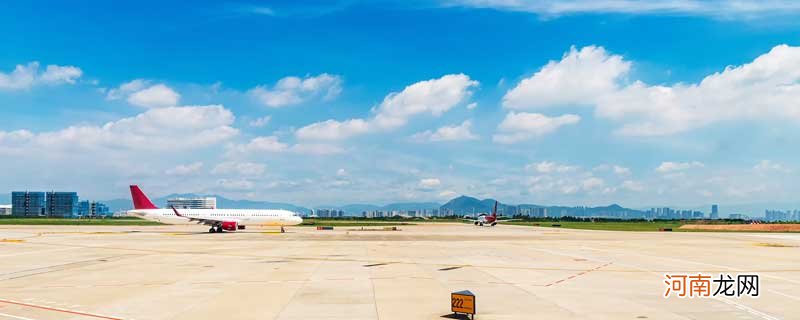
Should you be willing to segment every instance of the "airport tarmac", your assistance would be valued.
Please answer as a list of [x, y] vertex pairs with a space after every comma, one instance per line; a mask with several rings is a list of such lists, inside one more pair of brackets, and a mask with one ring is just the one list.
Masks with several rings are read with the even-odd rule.
[[[512, 226], [476, 227], [470, 225], [434, 223], [400, 227], [401, 231], [360, 231], [358, 227], [338, 227], [331, 232], [296, 226], [281, 234], [272, 229], [253, 229], [223, 234], [208, 234], [203, 226], [0, 226], [0, 319], [446, 319], [450, 314], [450, 292], [468, 289], [476, 295], [477, 319], [800, 319], [800, 234], [667, 232], [612, 232]], [[665, 273], [699, 274], [760, 274], [759, 297], [665, 298]]]

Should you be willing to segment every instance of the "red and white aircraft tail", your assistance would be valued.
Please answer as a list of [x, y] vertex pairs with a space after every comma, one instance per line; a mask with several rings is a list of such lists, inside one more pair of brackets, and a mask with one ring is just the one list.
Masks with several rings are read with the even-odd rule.
[[490, 226], [488, 227], [495, 226], [499, 222], [514, 221], [510, 219], [506, 220], [499, 220], [497, 216], [498, 201], [495, 201], [491, 215], [482, 214], [475, 219], [464, 219], [471, 222], [477, 226]]

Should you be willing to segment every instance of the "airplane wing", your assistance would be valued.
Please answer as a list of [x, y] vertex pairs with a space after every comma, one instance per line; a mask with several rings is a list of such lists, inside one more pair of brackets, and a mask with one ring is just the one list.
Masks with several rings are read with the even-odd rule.
[[219, 219], [208, 217], [196, 216], [198, 217], [193, 217], [180, 214], [177, 209], [173, 205], [171, 207], [176, 216], [188, 219], [190, 221], [196, 221], [200, 224], [211, 225], [215, 225], [224, 222], [235, 222], [239, 223], [240, 221], [236, 219]]

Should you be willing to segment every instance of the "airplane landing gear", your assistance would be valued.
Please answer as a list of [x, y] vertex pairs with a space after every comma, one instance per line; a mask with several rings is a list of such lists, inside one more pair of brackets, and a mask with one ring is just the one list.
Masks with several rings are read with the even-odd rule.
[[208, 232], [211, 233], [215, 233], [216, 231], [215, 227], [212, 226], [209, 230]]
[[283, 226], [282, 225], [280, 231], [281, 229], [281, 233], [285, 233], [285, 230]]

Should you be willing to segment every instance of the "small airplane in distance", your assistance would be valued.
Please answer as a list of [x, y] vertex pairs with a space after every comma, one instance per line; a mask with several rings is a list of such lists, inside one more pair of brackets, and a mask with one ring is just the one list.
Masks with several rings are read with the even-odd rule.
[[483, 214], [479, 215], [476, 219], [463, 219], [465, 220], [473, 222], [474, 225], [479, 226], [485, 226], [490, 227], [494, 226], [499, 222], [503, 222], [514, 221], [514, 219], [499, 220], [497, 217], [497, 209], [498, 203], [496, 200], [491, 215]]
[[302, 223], [302, 218], [295, 213], [287, 210], [277, 209], [254, 210], [248, 209], [184, 209], [178, 210], [174, 206], [169, 209], [160, 209], [153, 204], [137, 185], [131, 185], [130, 189], [134, 208], [127, 213], [149, 220], [170, 224], [187, 224], [196, 223], [210, 226], [209, 233], [221, 233], [225, 231], [233, 231], [245, 229], [246, 225], [281, 226], [281, 232], [285, 232], [284, 226], [297, 225]]

